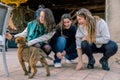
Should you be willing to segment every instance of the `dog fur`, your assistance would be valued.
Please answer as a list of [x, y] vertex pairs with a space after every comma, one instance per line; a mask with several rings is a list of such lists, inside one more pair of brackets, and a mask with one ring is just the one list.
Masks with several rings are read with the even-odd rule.
[[[30, 74], [29, 77], [29, 78], [33, 78], [33, 77], [36, 73], [37, 72], [36, 65], [39, 60], [42, 64], [43, 65], [45, 66], [47, 74], [46, 75], [46, 76], [50, 76], [50, 71], [46, 60], [45, 57], [46, 56], [44, 51], [42, 49], [34, 47], [30, 47], [26, 46], [26, 39], [23, 37], [17, 37], [15, 40], [16, 44], [17, 42], [18, 48], [18, 58], [23, 70], [26, 76], [27, 74], [28, 76], [28, 72], [29, 74], [31, 72], [31, 76]], [[25, 62], [28, 62], [28, 71], [25, 66]]]

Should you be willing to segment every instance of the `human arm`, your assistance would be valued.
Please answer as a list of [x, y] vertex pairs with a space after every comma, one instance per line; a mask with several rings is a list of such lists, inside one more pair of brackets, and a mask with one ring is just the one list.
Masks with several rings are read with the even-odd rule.
[[81, 48], [77, 48], [78, 59], [78, 63], [76, 67], [76, 70], [81, 70], [79, 69], [83, 68], [84, 64], [83, 63], [82, 56], [82, 52]]
[[22, 32], [15, 35], [14, 36], [15, 38], [19, 36], [21, 36], [26, 37], [27, 35], [27, 28], [24, 28], [26, 29]]
[[75, 38], [76, 36], [76, 46], [77, 48], [81, 48], [81, 41], [83, 41], [86, 36], [86, 32], [83, 26], [79, 26], [76, 33]]
[[57, 27], [55, 33], [52, 37], [50, 41], [50, 43], [54, 44], [55, 42], [56, 44], [56, 40], [60, 35], [61, 37], [61, 31], [60, 27]]
[[39, 42], [43, 42], [47, 41], [53, 36], [55, 32], [51, 32], [47, 34], [45, 34], [35, 39], [28, 41], [27, 45], [30, 46]]
[[12, 35], [8, 32], [6, 32], [6, 39], [11, 40], [12, 39]]
[[76, 36], [76, 44], [78, 57], [78, 63], [76, 67], [76, 70], [80, 70], [83, 66], [82, 54], [81, 45], [81, 41], [83, 41], [86, 36], [86, 34], [85, 29], [81, 26], [79, 26], [77, 30], [76, 34], [75, 38]]
[[110, 35], [107, 24], [102, 18], [97, 24], [97, 33], [100, 35], [96, 36], [96, 44], [103, 44], [108, 43], [108, 42], [110, 39]]
[[15, 35], [10, 34], [8, 30], [6, 33], [6, 38], [9, 40], [14, 40], [16, 37], [21, 36], [26, 37], [27, 35], [27, 27], [24, 31]]

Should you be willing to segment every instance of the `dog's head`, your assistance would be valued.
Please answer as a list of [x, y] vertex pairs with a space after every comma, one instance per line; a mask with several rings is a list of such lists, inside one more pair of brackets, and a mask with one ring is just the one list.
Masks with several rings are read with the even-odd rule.
[[17, 44], [26, 44], [27, 40], [23, 37], [20, 36], [16, 38], [15, 41]]

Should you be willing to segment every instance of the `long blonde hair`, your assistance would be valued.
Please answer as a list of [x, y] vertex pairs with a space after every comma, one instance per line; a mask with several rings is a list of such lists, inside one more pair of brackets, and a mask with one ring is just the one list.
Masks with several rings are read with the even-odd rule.
[[94, 42], [96, 39], [96, 23], [99, 18], [98, 16], [94, 16], [96, 17], [92, 16], [92, 13], [88, 10], [84, 8], [81, 9], [76, 12], [76, 16], [80, 16], [84, 18], [86, 20], [87, 24], [86, 23], [86, 28], [88, 35], [87, 34], [89, 41], [89, 43]]

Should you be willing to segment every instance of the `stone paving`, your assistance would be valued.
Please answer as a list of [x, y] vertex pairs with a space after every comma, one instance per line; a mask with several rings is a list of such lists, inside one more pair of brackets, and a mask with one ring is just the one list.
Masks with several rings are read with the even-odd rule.
[[[65, 62], [65, 60], [62, 60], [63, 67], [61, 68], [54, 68], [53, 65], [53, 61], [51, 61], [47, 59], [49, 66], [51, 74], [51, 76], [50, 77], [46, 77], [46, 72], [44, 68], [45, 67], [42, 67], [41, 63], [38, 62], [37, 65], [37, 69], [38, 71], [32, 80], [120, 80], [120, 47], [119, 50], [116, 55], [115, 55], [109, 59], [109, 63], [111, 70], [109, 71], [105, 71], [101, 69], [101, 64], [100, 66], [99, 59], [101, 58], [102, 54], [94, 54], [95, 60], [96, 58], [95, 68], [93, 69], [87, 69], [86, 67], [87, 63], [87, 59], [86, 55], [83, 55], [84, 65], [85, 63], [85, 69], [78, 71], [75, 70], [75, 67], [77, 63], [77, 58], [74, 62], [76, 63], [70, 64]], [[8, 49], [8, 52], [6, 52], [7, 63], [8, 65], [9, 73], [9, 77], [6, 77], [5, 74], [4, 66], [3, 65], [2, 54], [0, 54], [0, 80], [28, 80], [28, 76], [25, 76], [19, 63], [17, 57], [17, 50], [16, 48], [14, 49]], [[53, 53], [52, 52], [50, 56], [53, 57]], [[119, 42], [118, 45], [120, 46]]]

